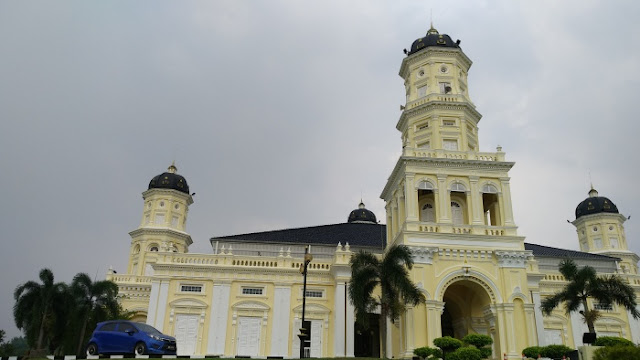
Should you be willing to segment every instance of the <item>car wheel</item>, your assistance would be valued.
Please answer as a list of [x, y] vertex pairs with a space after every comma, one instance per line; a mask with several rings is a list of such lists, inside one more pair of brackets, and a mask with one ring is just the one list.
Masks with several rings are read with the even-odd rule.
[[134, 353], [137, 355], [142, 355], [146, 354], [147, 350], [146, 346], [145, 344], [141, 342], [142, 343], [137, 343], [134, 349]]
[[96, 344], [95, 343], [91, 343], [87, 346], [86, 353], [89, 356], [95, 356], [99, 355], [98, 349]]

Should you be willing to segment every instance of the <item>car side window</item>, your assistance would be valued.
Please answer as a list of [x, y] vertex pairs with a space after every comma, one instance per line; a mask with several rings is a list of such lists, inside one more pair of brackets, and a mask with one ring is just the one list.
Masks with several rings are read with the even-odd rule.
[[123, 332], [136, 332], [136, 330], [131, 324], [127, 323], [119, 323], [118, 330], [118, 331]]
[[108, 323], [104, 325], [100, 328], [100, 331], [115, 331], [116, 329], [116, 323]]

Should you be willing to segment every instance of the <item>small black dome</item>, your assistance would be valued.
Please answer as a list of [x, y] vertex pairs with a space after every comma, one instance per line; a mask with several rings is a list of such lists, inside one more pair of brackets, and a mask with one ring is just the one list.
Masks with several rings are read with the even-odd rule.
[[609, 198], [603, 197], [598, 196], [598, 192], [592, 188], [589, 192], [589, 197], [580, 203], [576, 208], [575, 213], [576, 219], [582, 216], [593, 214], [606, 212], [607, 213], [619, 213], [619, 212], [616, 206]]
[[459, 41], [454, 42], [449, 35], [441, 34], [432, 26], [424, 37], [418, 39], [414, 41], [408, 54], [409, 55], [413, 54], [424, 49], [428, 47], [440, 47], [459, 48]]
[[168, 169], [168, 171], [154, 177], [150, 182], [148, 188], [149, 189], [159, 188], [164, 189], [171, 189], [179, 191], [184, 193], [189, 194], [189, 188], [186, 179], [182, 176], [177, 174], [177, 168], [173, 163]]
[[371, 223], [376, 224], [377, 220], [374, 213], [366, 209], [364, 204], [361, 200], [358, 209], [353, 210], [350, 214], [348, 218], [348, 223]]

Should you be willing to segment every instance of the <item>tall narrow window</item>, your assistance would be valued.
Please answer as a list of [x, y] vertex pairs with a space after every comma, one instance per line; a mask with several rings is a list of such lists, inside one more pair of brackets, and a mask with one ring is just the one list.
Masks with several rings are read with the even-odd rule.
[[425, 85], [417, 88], [418, 97], [421, 98], [426, 96], [427, 94], [427, 86]]
[[458, 150], [458, 144], [457, 140], [445, 140], [447, 139], [443, 140], [443, 147], [445, 150], [456, 151]]
[[424, 204], [421, 210], [421, 214], [420, 215], [421, 221], [426, 222], [435, 222], [435, 217], [433, 205], [430, 203], [426, 203], [428, 204]]
[[619, 247], [618, 240], [618, 238], [616, 237], [610, 237], [610, 240], [609, 238], [611, 248], [613, 248], [614, 249]]
[[441, 94], [450, 94], [452, 90], [451, 85], [449, 82], [440, 82], [439, 85]]
[[464, 222], [463, 218], [463, 214], [461, 205], [457, 202], [452, 201], [451, 204], [452, 220], [454, 225], [462, 225]]

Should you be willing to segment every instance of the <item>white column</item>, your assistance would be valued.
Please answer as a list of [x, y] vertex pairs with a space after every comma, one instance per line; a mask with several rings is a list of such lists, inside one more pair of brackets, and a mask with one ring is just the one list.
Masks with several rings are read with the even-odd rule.
[[[574, 347], [582, 346], [583, 344], [582, 339], [583, 333], [588, 332], [588, 328], [578, 311], [575, 311], [570, 313], [570, 320], [573, 334], [574, 338]], [[583, 310], [582, 305], [579, 310]]]
[[276, 286], [275, 290], [273, 316], [271, 335], [271, 352], [270, 356], [279, 356], [288, 357], [289, 332], [290, 318], [290, 312], [291, 286]]
[[450, 214], [451, 210], [450, 202], [449, 191], [446, 185], [447, 175], [440, 175], [440, 173], [437, 177], [438, 183], [439, 207], [438, 215], [439, 217], [438, 222], [450, 222], [451, 218]]
[[408, 174], [407, 172], [405, 180], [405, 191], [406, 207], [407, 221], [418, 221], [418, 197], [416, 188], [414, 182], [414, 174]]
[[537, 333], [537, 340], [539, 346], [545, 346], [550, 344], [546, 344], [546, 338], [544, 334], [544, 324], [542, 311], [540, 307], [541, 305], [541, 297], [539, 292], [532, 292], [533, 300], [535, 306], [534, 309], [535, 321]]
[[230, 288], [230, 284], [221, 283], [213, 286], [212, 302], [211, 307], [211, 319], [209, 325], [207, 347], [207, 354], [216, 355], [224, 355], [225, 350], [226, 334], [229, 306]]
[[470, 186], [470, 202], [469, 206], [472, 211], [472, 219], [469, 224], [478, 225], [483, 225], [484, 223], [483, 219], [482, 198], [478, 185], [479, 177], [477, 176], [469, 176]]
[[[634, 319], [632, 315], [627, 311], [627, 315], [630, 328], [631, 336], [631, 340], [636, 344], [640, 343], [640, 320], [636, 319]], [[640, 306], [636, 306], [636, 309], [640, 311]]]
[[502, 201], [504, 209], [504, 223], [506, 226], [514, 225], [512, 205], [510, 190], [509, 179], [508, 177], [506, 178], [500, 178], [501, 183], [502, 191], [503, 196]]
[[164, 329], [164, 319], [167, 312], [167, 303], [169, 287], [169, 280], [161, 281], [160, 286], [158, 298], [158, 305], [156, 319], [155, 324], [156, 322], [155, 328], [159, 330], [164, 333], [168, 333], [168, 329]]
[[155, 322], [158, 302], [158, 299], [160, 283], [159, 281], [154, 280], [152, 283], [148, 308], [146, 323], [151, 326], [155, 326]]
[[414, 334], [415, 330], [414, 325], [414, 312], [413, 307], [407, 308], [404, 325], [405, 329], [405, 348], [404, 357], [409, 358], [413, 357], [413, 351], [415, 347]]
[[354, 327], [355, 323], [355, 309], [351, 302], [347, 300], [346, 323], [346, 340], [347, 350], [346, 357], [354, 357], [354, 349], [355, 331]]
[[334, 323], [333, 327], [334, 339], [334, 357], [344, 357], [346, 348], [346, 310], [345, 306], [346, 288], [346, 282], [337, 282], [334, 297]]

